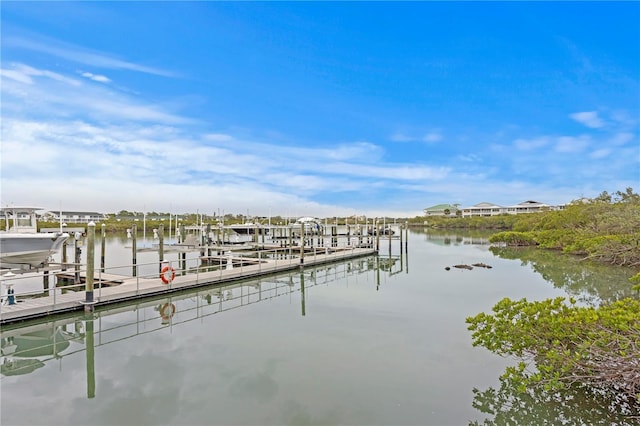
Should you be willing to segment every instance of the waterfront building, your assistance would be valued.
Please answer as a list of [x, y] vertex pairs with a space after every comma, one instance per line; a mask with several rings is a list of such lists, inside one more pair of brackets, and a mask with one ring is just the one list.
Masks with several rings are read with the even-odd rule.
[[94, 212], [72, 211], [47, 211], [42, 216], [42, 220], [53, 221], [57, 222], [61, 221], [68, 224], [73, 223], [88, 223], [92, 221], [97, 223], [108, 219], [108, 215], [103, 213]]
[[459, 209], [457, 204], [440, 204], [424, 209], [425, 216], [449, 216], [453, 217], [456, 216], [460, 216], [462, 212]]

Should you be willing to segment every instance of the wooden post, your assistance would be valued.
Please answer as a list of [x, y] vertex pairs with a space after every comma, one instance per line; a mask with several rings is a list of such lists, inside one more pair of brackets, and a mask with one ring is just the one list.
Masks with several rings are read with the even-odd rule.
[[408, 252], [408, 224], [409, 223], [405, 222], [405, 252]]
[[302, 229], [300, 239], [300, 267], [302, 268], [304, 264], [304, 251], [305, 241], [304, 224], [302, 224]]
[[94, 297], [93, 299], [94, 287], [95, 245], [95, 223], [92, 221], [88, 223], [87, 230], [87, 252], [86, 269], [85, 292], [85, 303], [84, 308], [87, 313], [93, 311]]
[[132, 236], [132, 276], [137, 276], [137, 225], [133, 223], [131, 232]]
[[74, 268], [75, 272], [74, 277], [74, 284], [80, 284], [80, 276], [79, 272], [81, 259], [81, 249], [79, 241], [80, 238], [79, 233], [75, 233], [74, 238]]
[[158, 227], [159, 249], [159, 272], [162, 270], [164, 258], [164, 225], [162, 224]]
[[332, 226], [331, 229], [331, 246], [333, 247], [337, 247], [337, 226]]
[[49, 270], [47, 269], [46, 268], [43, 272], [43, 288], [45, 292], [47, 292], [49, 288]]
[[405, 268], [407, 275], [409, 271], [408, 270], [408, 224], [406, 221], [405, 224]]
[[105, 256], [106, 248], [105, 244], [106, 236], [105, 225], [104, 222], [101, 226], [101, 272], [105, 272]]
[[66, 271], [67, 267], [66, 266], [68, 262], [67, 253], [67, 241], [65, 241], [62, 246], [62, 270], [65, 271]]
[[376, 255], [376, 291], [379, 291], [380, 283], [380, 257]]
[[379, 238], [380, 234], [379, 223], [377, 219], [376, 219], [374, 223], [375, 223], [374, 227], [375, 239], [375, 243], [376, 251], [379, 251]]

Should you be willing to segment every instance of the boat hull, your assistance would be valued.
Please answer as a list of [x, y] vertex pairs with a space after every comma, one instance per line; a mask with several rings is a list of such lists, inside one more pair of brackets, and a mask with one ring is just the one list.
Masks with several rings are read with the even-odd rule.
[[35, 233], [31, 234], [23, 233], [0, 233], [0, 267], [5, 268], [9, 268], [17, 266], [27, 266], [32, 268], [36, 268], [44, 265], [50, 256], [58, 251], [69, 236], [67, 233]]

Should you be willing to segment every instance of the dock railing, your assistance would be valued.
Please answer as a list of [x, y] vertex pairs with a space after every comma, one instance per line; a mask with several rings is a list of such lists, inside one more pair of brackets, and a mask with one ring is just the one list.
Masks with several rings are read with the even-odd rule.
[[[302, 250], [298, 247], [267, 248], [246, 253], [241, 251], [211, 257], [203, 256], [157, 261], [101, 267], [97, 265], [93, 268], [94, 280], [94, 296], [97, 303], [107, 300], [133, 298], [194, 287], [209, 284], [224, 283], [314, 264], [334, 262], [343, 258], [352, 257], [359, 246], [350, 244], [336, 245], [307, 246]], [[88, 270], [77, 265], [72, 268], [58, 264], [51, 264], [47, 269], [36, 274], [5, 274], [0, 276], [0, 313], [11, 309], [13, 304], [37, 304], [50, 306], [52, 311], [59, 311], [63, 306], [76, 307], [83, 299]]]

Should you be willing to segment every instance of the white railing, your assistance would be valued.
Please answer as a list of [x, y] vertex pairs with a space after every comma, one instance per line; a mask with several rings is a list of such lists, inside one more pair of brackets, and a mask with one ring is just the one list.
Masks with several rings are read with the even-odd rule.
[[[225, 278], [238, 278], [242, 276], [275, 272], [300, 265], [300, 247], [284, 247], [254, 252], [258, 257], [233, 256], [226, 259], [221, 257], [210, 263], [202, 262], [200, 257], [196, 257], [113, 266], [101, 268], [97, 265], [94, 269], [94, 301], [102, 300], [110, 281], [121, 280], [132, 284], [131, 280], [135, 277], [135, 288], [131, 289], [133, 295], [139, 296], [144, 288], [152, 288], [151, 280], [161, 280], [160, 274], [163, 266], [171, 268], [171, 276], [175, 270], [175, 279], [167, 279], [166, 288], [171, 289], [184, 286], [187, 281], [181, 277], [191, 277], [190, 285], [200, 285], [217, 281], [224, 282]], [[73, 268], [48, 270], [48, 284], [45, 280], [47, 276], [41, 272], [36, 276], [32, 274], [5, 274], [0, 277], [0, 314], [12, 295], [14, 303], [25, 298], [50, 297], [54, 311], [60, 303], [84, 302], [83, 291], [86, 287], [86, 282], [80, 282], [83, 276], [85, 281], [87, 269], [77, 269]], [[332, 241], [328, 238], [326, 243], [319, 246], [307, 247], [303, 257], [313, 259], [309, 262], [302, 262], [303, 266], [321, 261], [326, 262], [333, 262], [348, 256], [352, 256], [357, 247], [346, 242], [340, 246], [327, 245]], [[62, 274], [72, 283], [60, 285]], [[65, 296], [72, 293], [78, 297]], [[234, 260], [240, 264], [234, 266]], [[126, 275], [121, 271], [130, 271]], [[14, 293], [9, 294], [10, 287]]]

